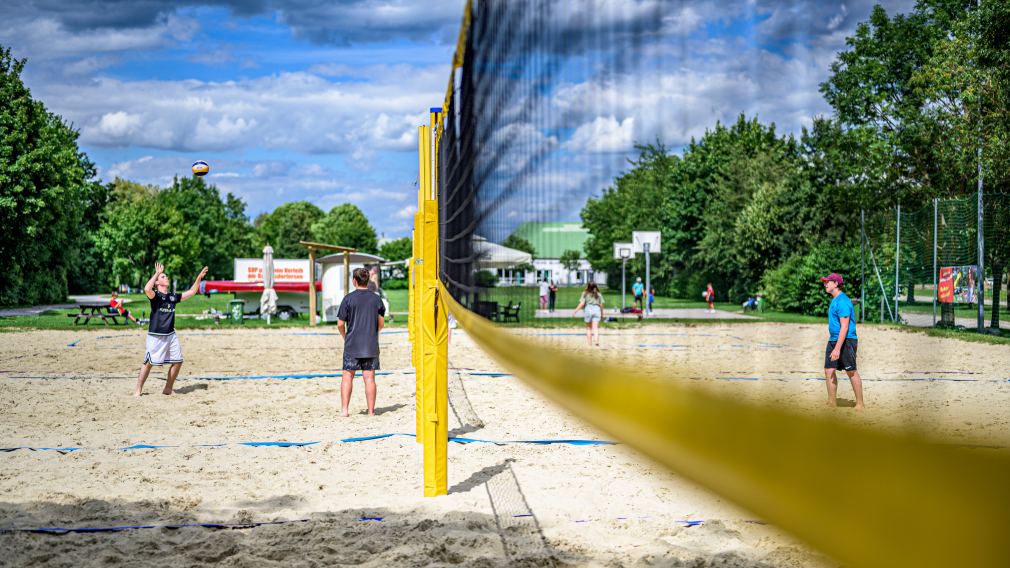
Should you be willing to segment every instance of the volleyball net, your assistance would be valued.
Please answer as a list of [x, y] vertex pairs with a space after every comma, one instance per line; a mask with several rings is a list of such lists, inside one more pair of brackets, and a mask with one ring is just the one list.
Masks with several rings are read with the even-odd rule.
[[[1008, 560], [1002, 534], [1010, 522], [1010, 461], [1006, 453], [939, 444], [912, 431], [877, 431], [842, 420], [724, 396], [675, 379], [657, 380], [660, 375], [690, 376], [691, 369], [648, 369], [644, 359], [615, 365], [511, 333], [508, 325], [551, 313], [539, 303], [545, 283], [549, 294], [604, 280], [585, 256], [631, 239], [635, 230], [655, 231], [664, 226], [664, 207], [695, 207], [694, 203], [667, 203], [647, 189], [664, 162], [651, 162], [628, 179], [629, 159], [693, 143], [699, 116], [714, 113], [693, 70], [732, 55], [734, 73], [757, 75], [766, 54], [741, 36], [728, 48], [700, 54], [685, 47], [694, 5], [685, 2], [595, 1], [581, 3], [578, 12], [562, 1], [471, 1], [467, 3], [444, 103], [430, 111], [430, 123], [419, 128], [419, 182], [410, 293], [410, 334], [417, 373], [417, 440], [424, 445], [426, 496], [446, 493], [447, 371], [447, 326], [451, 313], [471, 338], [510, 372], [565, 409], [670, 470], [742, 506], [841, 561], [854, 566], [996, 566]], [[578, 230], [585, 208], [620, 176], [644, 189], [625, 206], [653, 211], [652, 226], [616, 224], [609, 240], [593, 242]], [[756, 79], [749, 83], [755, 92], [763, 85]], [[611, 211], [619, 221], [630, 213]]]

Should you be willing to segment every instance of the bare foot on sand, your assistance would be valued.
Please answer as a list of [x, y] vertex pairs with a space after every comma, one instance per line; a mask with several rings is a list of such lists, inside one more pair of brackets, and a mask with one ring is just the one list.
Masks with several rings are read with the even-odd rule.
[[861, 403], [854, 405], [854, 409], [858, 411], [864, 410], [865, 406]]
[[169, 390], [171, 391], [163, 391], [162, 394], [165, 395], [171, 395], [175, 394], [175, 391], [173, 390]]

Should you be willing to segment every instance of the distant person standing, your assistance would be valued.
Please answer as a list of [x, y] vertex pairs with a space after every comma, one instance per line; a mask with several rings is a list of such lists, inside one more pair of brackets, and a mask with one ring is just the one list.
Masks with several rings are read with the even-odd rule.
[[821, 278], [825, 290], [832, 298], [828, 312], [828, 324], [829, 338], [825, 353], [825, 376], [828, 393], [827, 405], [833, 407], [837, 406], [836, 394], [837, 390], [836, 370], [844, 370], [848, 376], [856, 399], [855, 410], [862, 410], [864, 405], [861, 381], [856, 365], [857, 339], [854, 307], [848, 296], [839, 289], [843, 283], [842, 275], [832, 273]]
[[349, 404], [353, 386], [353, 379], [356, 371], [361, 370], [365, 386], [366, 399], [369, 416], [374, 415], [376, 396], [375, 371], [380, 369], [378, 335], [384, 325], [385, 308], [380, 297], [368, 289], [370, 278], [369, 270], [365, 268], [358, 268], [353, 271], [353, 281], [356, 289], [343, 297], [338, 310], [338, 329], [344, 340], [341, 393], [341, 416], [349, 417]]
[[150, 302], [151, 311], [149, 329], [146, 341], [146, 353], [134, 391], [134, 396], [141, 396], [144, 384], [153, 366], [170, 365], [167, 380], [162, 393], [166, 395], [174, 394], [173, 386], [183, 363], [181, 347], [174, 328], [175, 308], [178, 303], [192, 297], [198, 293], [201, 280], [208, 271], [208, 267], [204, 266], [191, 288], [181, 294], [168, 292], [170, 281], [161, 263], [156, 263], [154, 274], [145, 286], [144, 291]]
[[539, 287], [539, 304], [541, 310], [546, 310], [548, 306], [548, 300], [550, 292], [550, 286], [545, 278], [540, 280]]
[[655, 291], [654, 287], [649, 287], [647, 305], [648, 307], [647, 311], [650, 315], [653, 311], [653, 306], [655, 299]]
[[645, 306], [643, 302], [644, 286], [641, 277], [637, 277], [635, 282], [632, 287], [633, 294], [634, 300], [633, 305], [643, 310]]
[[587, 344], [591, 346], [595, 343], [598, 348], [600, 344], [599, 333], [599, 325], [602, 318], [602, 312], [604, 301], [598, 287], [594, 282], [590, 281], [581, 295], [580, 302], [573, 312], [574, 318], [579, 310], [584, 309], [584, 321], [586, 325], [586, 332]]
[[708, 282], [707, 287], [705, 292], [705, 296], [708, 306], [708, 313], [714, 313], [714, 296], [715, 294], [713, 286], [711, 282]]
[[552, 280], [549, 285], [548, 306], [548, 311], [552, 313], [555, 311], [558, 288], [557, 284]]

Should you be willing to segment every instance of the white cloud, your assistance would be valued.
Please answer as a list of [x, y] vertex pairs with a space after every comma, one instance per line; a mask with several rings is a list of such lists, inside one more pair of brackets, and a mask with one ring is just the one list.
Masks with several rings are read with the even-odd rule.
[[627, 152], [633, 149], [635, 120], [632, 116], [619, 121], [613, 116], [607, 117], [598, 117], [592, 121], [578, 127], [566, 144], [567, 148], [574, 151], [580, 151], [601, 153], [606, 152]]
[[417, 207], [414, 205], [409, 205], [399, 210], [393, 214], [393, 218], [398, 219], [405, 219], [409, 220], [413, 218], [417, 211]]

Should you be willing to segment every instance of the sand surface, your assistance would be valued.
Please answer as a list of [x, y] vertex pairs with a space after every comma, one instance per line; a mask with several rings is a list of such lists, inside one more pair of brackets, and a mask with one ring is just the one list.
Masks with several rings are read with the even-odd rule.
[[[422, 497], [422, 451], [412, 437], [398, 436], [362, 442], [340, 442], [349, 437], [414, 432], [414, 385], [405, 330], [384, 333], [377, 417], [366, 417], [362, 383], [357, 379], [350, 419], [339, 418], [339, 378], [207, 380], [200, 377], [337, 373], [342, 342], [332, 327], [313, 332], [288, 329], [179, 332], [186, 361], [174, 397], [160, 395], [164, 371], [155, 369], [141, 399], [129, 396], [144, 346], [143, 330], [0, 332], [0, 447], [82, 447], [72, 452], [18, 450], [0, 454], [0, 529], [296, 521], [241, 529], [182, 528], [70, 534], [0, 533], [0, 564], [69, 566], [141, 563], [146, 565], [323, 566], [344, 563], [374, 565], [555, 565], [832, 566], [836, 563], [722, 499], [643, 460], [625, 446], [449, 444], [449, 496], [432, 499]], [[840, 386], [842, 409], [824, 409], [824, 382], [803, 379], [820, 377], [825, 337], [821, 326], [763, 324], [651, 326], [637, 330], [605, 330], [601, 349], [589, 349], [578, 330], [516, 330], [535, 340], [613, 360], [632, 372], [663, 370], [670, 380], [690, 380], [710, 388], [811, 413], [830, 412], [877, 427], [915, 423], [944, 441], [1006, 449], [1010, 444], [1010, 348], [862, 327], [859, 354], [868, 408], [856, 415], [847, 383]], [[492, 440], [603, 439], [598, 434], [512, 377], [474, 374], [501, 370], [462, 333], [455, 334], [450, 355], [450, 435]], [[249, 447], [236, 444], [254, 441], [319, 442], [303, 447]], [[172, 445], [161, 449], [120, 450], [134, 444]]]

